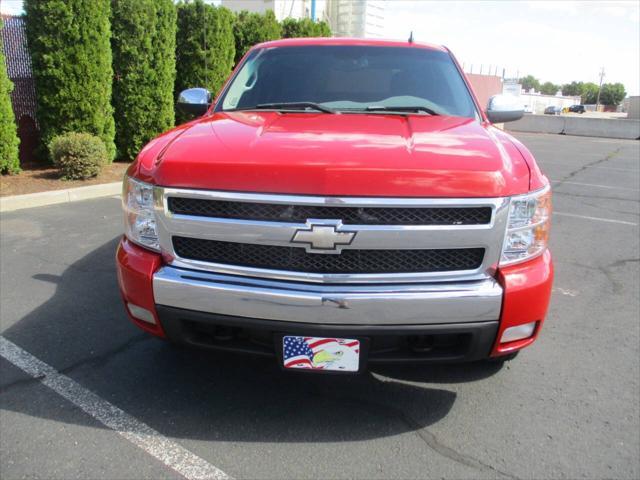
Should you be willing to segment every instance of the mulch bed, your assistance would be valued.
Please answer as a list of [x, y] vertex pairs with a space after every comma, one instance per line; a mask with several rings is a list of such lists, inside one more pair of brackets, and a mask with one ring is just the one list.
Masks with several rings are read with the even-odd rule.
[[22, 166], [23, 169], [21, 173], [16, 175], [0, 175], [0, 196], [16, 195], [54, 190], [58, 190], [91, 185], [121, 181], [129, 164], [122, 162], [115, 162], [102, 168], [102, 172], [96, 177], [86, 180], [61, 180], [59, 170], [50, 165], [35, 164]]

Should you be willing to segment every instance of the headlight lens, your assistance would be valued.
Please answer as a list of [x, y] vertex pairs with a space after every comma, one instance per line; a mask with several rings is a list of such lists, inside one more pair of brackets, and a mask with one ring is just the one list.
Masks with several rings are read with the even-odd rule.
[[552, 199], [550, 187], [548, 186], [538, 191], [525, 195], [512, 197], [510, 203], [509, 217], [500, 265], [507, 265], [528, 260], [544, 252], [547, 248], [550, 228], [550, 222], [552, 207]]
[[132, 241], [140, 245], [155, 251], [160, 251], [159, 242], [154, 207], [154, 190], [152, 185], [133, 179], [128, 176], [124, 178], [122, 199], [125, 218], [125, 235]]

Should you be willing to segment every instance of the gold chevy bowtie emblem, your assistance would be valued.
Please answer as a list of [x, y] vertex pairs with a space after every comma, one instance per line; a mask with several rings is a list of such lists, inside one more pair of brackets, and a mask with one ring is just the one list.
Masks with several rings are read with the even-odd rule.
[[349, 231], [342, 231], [342, 221], [326, 222], [311, 220], [307, 220], [307, 228], [303, 229], [298, 229], [295, 233], [291, 241], [293, 243], [305, 244], [307, 252], [314, 253], [339, 253], [342, 246], [351, 244], [357, 232]]

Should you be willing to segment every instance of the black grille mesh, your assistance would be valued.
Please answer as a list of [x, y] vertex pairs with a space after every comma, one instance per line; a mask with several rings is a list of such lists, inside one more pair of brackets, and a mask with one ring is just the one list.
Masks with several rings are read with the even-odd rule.
[[327, 206], [288, 205], [240, 202], [174, 197], [169, 197], [168, 202], [171, 213], [197, 216], [282, 222], [305, 223], [307, 219], [341, 219], [343, 224], [378, 225], [473, 225], [490, 223], [492, 211], [491, 207], [404, 207], [400, 208], [390, 207], [349, 207]]
[[307, 253], [304, 248], [235, 243], [175, 236], [173, 240], [174, 249], [178, 256], [188, 259], [241, 266], [312, 273], [353, 273], [408, 273], [471, 270], [478, 268], [481, 264], [484, 256], [484, 248], [409, 250], [344, 250], [339, 254], [325, 254]]

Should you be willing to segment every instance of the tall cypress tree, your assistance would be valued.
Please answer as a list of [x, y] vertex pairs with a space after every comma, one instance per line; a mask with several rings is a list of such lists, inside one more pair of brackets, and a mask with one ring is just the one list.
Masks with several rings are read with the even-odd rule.
[[[220, 89], [229, 75], [234, 65], [235, 45], [233, 30], [234, 16], [228, 9], [207, 4], [200, 0], [192, 2], [178, 4], [178, 27], [176, 39], [176, 65], [177, 73], [175, 85], [176, 96], [183, 89], [194, 87], [204, 87], [208, 89], [215, 95]], [[178, 120], [184, 120], [184, 116], [178, 115]]]
[[245, 11], [241, 11], [236, 17], [234, 25], [235, 47], [235, 63], [239, 62], [249, 49], [256, 44], [281, 38], [282, 34], [282, 27], [278, 22], [273, 11], [269, 10], [262, 14]]
[[113, 89], [113, 102], [116, 127], [116, 137], [117, 157], [124, 160], [132, 160], [147, 141], [174, 125], [175, 40], [176, 30], [176, 9], [172, 0], [111, 0], [112, 12], [112, 47], [114, 76]]
[[289, 18], [285, 18], [281, 24], [282, 30], [282, 38], [315, 37], [331, 37], [332, 33], [329, 24], [324, 21], [315, 22], [308, 18], [299, 19]]
[[70, 131], [91, 133], [98, 136], [104, 141], [110, 158], [115, 155], [113, 113], [111, 104], [112, 84], [112, 75], [110, 36], [110, 0], [25, 0], [27, 38], [31, 54], [38, 101], [38, 117], [45, 146], [56, 135]]
[[[15, 120], [9, 95], [13, 86], [7, 74], [3, 52], [0, 43], [0, 173], [16, 173], [20, 171], [18, 151], [19, 142]], [[0, 31], [2, 28], [2, 22], [0, 19]]]

